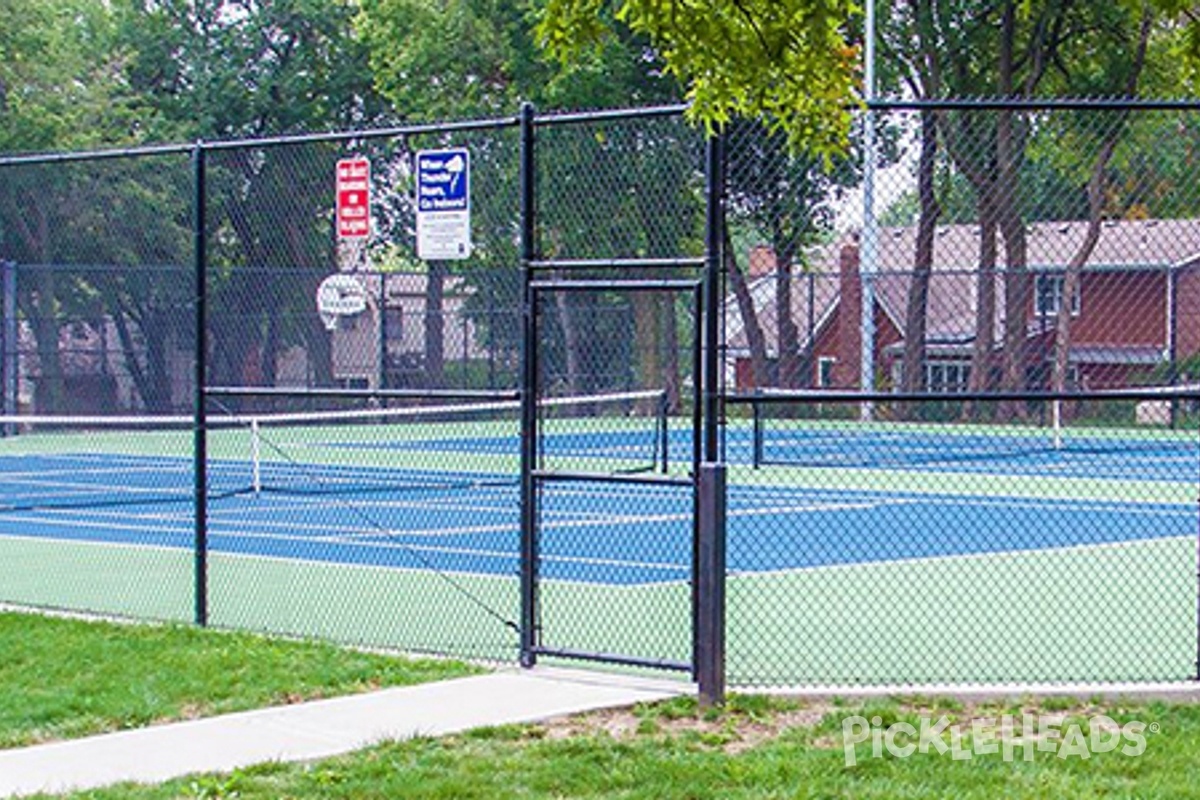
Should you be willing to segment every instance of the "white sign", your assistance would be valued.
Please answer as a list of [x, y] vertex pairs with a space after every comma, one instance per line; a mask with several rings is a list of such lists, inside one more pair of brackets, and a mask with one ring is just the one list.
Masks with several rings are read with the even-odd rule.
[[470, 168], [469, 152], [465, 149], [455, 149], [422, 151], [416, 154], [417, 254], [422, 260], [457, 260], [469, 258], [471, 254], [470, 223]]
[[337, 316], [349, 316], [364, 312], [368, 306], [365, 288], [354, 275], [343, 273], [335, 273], [325, 278], [318, 287], [316, 298], [318, 311], [322, 313]]

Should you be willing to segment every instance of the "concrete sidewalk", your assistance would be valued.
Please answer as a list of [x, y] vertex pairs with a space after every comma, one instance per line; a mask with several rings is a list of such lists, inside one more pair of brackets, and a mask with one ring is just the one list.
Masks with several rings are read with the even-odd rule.
[[486, 675], [202, 719], [0, 752], [0, 797], [94, 788], [123, 781], [152, 783], [197, 772], [222, 772], [263, 762], [310, 760], [344, 753], [385, 740], [449, 734], [477, 727], [536, 721], [583, 711], [661, 699], [693, 690], [690, 684], [616, 675], [547, 668], [528, 671], [502, 670]]

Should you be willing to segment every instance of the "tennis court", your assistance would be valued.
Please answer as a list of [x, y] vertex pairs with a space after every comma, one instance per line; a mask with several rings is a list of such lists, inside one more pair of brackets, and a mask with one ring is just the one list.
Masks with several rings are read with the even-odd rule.
[[[887, 561], [1133, 542], [1195, 532], [1196, 514], [1193, 502], [1150, 502], [817, 489], [810, 487], [734, 485], [729, 494], [730, 572], [736, 575]], [[425, 569], [491, 575], [516, 575], [518, 554], [517, 489], [506, 475], [411, 471], [408, 486], [387, 493], [378, 489], [306, 495], [272, 491], [232, 493], [210, 500], [208, 543], [214, 552], [404, 569]], [[9, 496], [0, 519], [0, 535], [191, 549], [193, 541], [191, 498], [187, 487], [178, 487], [178, 503], [167, 502], [159, 481], [138, 488], [133, 483], [172, 472], [190, 477], [191, 463], [166, 459], [66, 454], [58, 456], [5, 457], [3, 483], [17, 492]], [[632, 585], [687, 580], [690, 573], [691, 496], [686, 491], [654, 492], [597, 484], [546, 489], [543, 498], [544, 578], [614, 585]], [[19, 487], [55, 488], [64, 504], [40, 509]], [[109, 502], [98, 497], [97, 481], [111, 481], [116, 474], [127, 482]], [[129, 498], [141, 488], [150, 499], [139, 502]], [[233, 464], [218, 463], [218, 469], [234, 470]]]
[[[873, 430], [870, 425], [790, 424], [783, 438], [765, 443], [766, 454], [795, 446], [806, 455], [794, 464], [751, 467], [752, 431], [737, 421], [726, 430], [730, 473], [728, 524], [730, 670], [776, 682], [947, 679], [978, 680], [1047, 675], [1047, 664], [1021, 661], [1039, 639], [1078, 639], [1071, 660], [1053, 664], [1050, 674], [1078, 680], [1115, 667], [1130, 677], [1190, 672], [1189, 631], [1195, 631], [1194, 553], [1197, 517], [1192, 477], [1200, 458], [1186, 433], [1131, 437], [1100, 431], [1055, 448], [985, 431]], [[212, 433], [207, 530], [215, 622], [381, 644], [402, 640], [430, 650], [468, 646], [471, 654], [511, 658], [516, 638], [503, 623], [514, 618], [521, 532], [513, 422], [473, 419], [457, 408], [453, 417], [422, 409], [420, 426], [340, 425], [294, 416]], [[189, 431], [63, 431], [7, 437], [0, 445], [0, 553], [27, 568], [7, 574], [5, 596], [51, 605], [187, 619], [195, 529]], [[540, 506], [542, 596], [547, 634], [575, 646], [687, 659], [693, 499], [688, 488], [582, 482], [547, 485]], [[661, 471], [663, 433], [652, 416], [629, 415], [627, 400], [620, 415], [550, 420], [542, 453], [550, 464], [609, 471]], [[670, 449], [678, 455], [691, 451], [681, 420], [671, 422]], [[994, 641], [997, 647], [949, 647], [955, 636]], [[395, 604], [396, 617], [377, 620], [363, 611]], [[1062, 592], [1082, 581], [1101, 597]]]

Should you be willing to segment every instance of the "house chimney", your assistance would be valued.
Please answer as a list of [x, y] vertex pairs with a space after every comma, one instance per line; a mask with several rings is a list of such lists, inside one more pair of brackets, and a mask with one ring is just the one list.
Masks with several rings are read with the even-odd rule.
[[833, 372], [835, 387], [841, 389], [859, 389], [861, 379], [862, 337], [861, 317], [862, 287], [860, 272], [860, 254], [858, 242], [856, 237], [842, 246], [839, 255], [839, 295], [836, 351], [836, 361]]
[[749, 251], [749, 278], [752, 280], [772, 273], [776, 270], [777, 264], [776, 254], [770, 246], [764, 245], [755, 245]]

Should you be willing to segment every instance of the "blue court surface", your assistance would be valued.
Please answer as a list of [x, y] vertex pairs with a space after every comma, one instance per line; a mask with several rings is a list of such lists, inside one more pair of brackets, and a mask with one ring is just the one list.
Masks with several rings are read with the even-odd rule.
[[[1196, 503], [1123, 500], [1115, 490], [1113, 500], [963, 495], [950, 493], [822, 490], [784, 484], [767, 469], [738, 473], [763, 485], [731, 484], [728, 496], [728, 561], [733, 576], [788, 572], [835, 566], [1088, 546], [1197, 535]], [[478, 575], [514, 576], [518, 573], [519, 498], [513, 475], [307, 466], [322, 471], [319, 483], [309, 490], [288, 484], [293, 465], [264, 464], [263, 491], [252, 492], [248, 464], [214, 460], [210, 469], [208, 545], [212, 553]], [[0, 536], [185, 549], [194, 546], [191, 461], [177, 458], [78, 454], [3, 457], [0, 462]], [[541, 501], [541, 574], [545, 579], [626, 586], [680, 582], [689, 579], [692, 542], [692, 497], [688, 488], [576, 482], [547, 485]], [[1102, 467], [1069, 461], [1054, 475], [1083, 473], [1105, 478]], [[1132, 467], [1140, 480], [1162, 480], [1174, 467]]]

